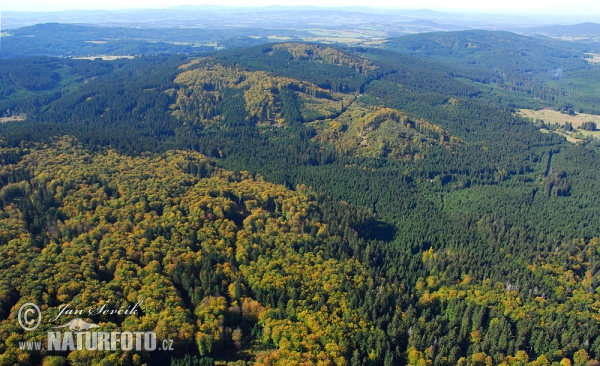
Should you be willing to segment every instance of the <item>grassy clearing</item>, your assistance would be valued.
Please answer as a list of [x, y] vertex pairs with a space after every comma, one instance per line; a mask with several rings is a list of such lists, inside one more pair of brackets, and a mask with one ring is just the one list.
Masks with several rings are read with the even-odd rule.
[[27, 118], [26, 117], [25, 115], [17, 115], [19, 116], [1, 117], [0, 119], [0, 123], [14, 122], [19, 121], [23, 121]]
[[311, 42], [338, 43], [342, 43], [356, 45], [366, 45], [366, 43], [371, 43], [380, 44], [387, 34], [384, 32], [375, 30], [361, 31], [333, 30], [325, 29], [307, 29], [313, 36], [302, 37], [304, 41]]
[[309, 32], [317, 36], [331, 38], [329, 37], [338, 38], [346, 38], [359, 39], [363, 40], [366, 38], [370, 39], [372, 36], [366, 33], [362, 32], [358, 32], [339, 30], [331, 30], [316, 29], [312, 30], [309, 30]]
[[580, 128], [584, 122], [595, 122], [600, 126], [600, 116], [581, 113], [572, 116], [550, 109], [535, 110], [527, 109], [521, 109], [517, 113], [523, 117], [530, 118], [533, 120], [543, 120], [547, 124], [557, 123], [562, 126], [568, 122], [572, 124], [574, 128]]
[[361, 44], [364, 46], [374, 47], [378, 47], [382, 46], [386, 41], [387, 43], [387, 39], [381, 38], [383, 39], [374, 39], [370, 41], [364, 42]]
[[586, 58], [587, 61], [591, 64], [599, 64], [600, 66], [600, 54], [592, 53], [587, 53], [588, 56], [591, 56], [591, 58]]
[[564, 137], [565, 137], [568, 142], [575, 143], [582, 142], [583, 140], [572, 136], [579, 134], [577, 133], [579, 132], [575, 132], [571, 134], [566, 133], [558, 130], [556, 131], [552, 131], [545, 129], [543, 129], [539, 130], [545, 133], [549, 133], [552, 132], [560, 135]]
[[359, 44], [363, 41], [362, 40], [354, 38], [336, 37], [303, 37], [303, 41], [307, 42], [322, 43], [329, 43], [327, 44], [335, 43], [339, 43], [355, 45]]
[[72, 59], [77, 59], [92, 60], [100, 58], [101, 59], [107, 61], [111, 61], [124, 58], [127, 59], [134, 59], [135, 57], [136, 56], [124, 55], [96, 55], [98, 56], [79, 57], [75, 57]]
[[600, 37], [596, 36], [564, 36], [560, 37], [551, 37], [549, 38], [559, 39], [564, 41], [577, 42], [589, 42], [587, 43], [597, 42], [600, 38]]
[[546, 129], [541, 129], [541, 131], [545, 133], [554, 132], [563, 136], [570, 142], [577, 143], [583, 141], [579, 138], [575, 137], [576, 135], [587, 137], [589, 136], [600, 139], [600, 131], [587, 131], [580, 128], [584, 122], [595, 122], [600, 126], [600, 116], [580, 113], [572, 116], [554, 110], [546, 109], [540, 110], [522, 109], [517, 112], [517, 114], [526, 118], [530, 118], [534, 122], [541, 120], [547, 125], [557, 124], [563, 126], [567, 123], [571, 123], [574, 128], [574, 131], [568, 132], [560, 130], [554, 131], [550, 131]]
[[269, 39], [277, 40], [284, 41], [285, 41], [293, 39], [292, 37], [286, 36], [271, 35], [266, 37]]

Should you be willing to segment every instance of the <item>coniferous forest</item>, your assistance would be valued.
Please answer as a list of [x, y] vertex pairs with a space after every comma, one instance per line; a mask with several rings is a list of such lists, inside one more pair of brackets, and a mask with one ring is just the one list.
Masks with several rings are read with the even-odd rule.
[[[111, 61], [40, 57], [0, 59], [0, 114], [25, 117], [0, 126], [0, 365], [582, 365], [600, 357], [600, 181], [598, 141], [590, 137], [570, 142], [558, 133], [543, 133], [538, 126], [516, 112], [522, 108], [548, 108], [565, 112], [599, 114], [600, 95], [576, 93], [573, 84], [599, 81], [600, 67], [585, 61], [586, 50], [567, 42], [538, 39], [501, 32], [472, 31], [409, 36], [390, 40], [384, 48], [348, 47], [300, 43], [267, 44], [198, 54], [149, 55]], [[88, 317], [103, 329], [154, 330], [160, 339], [174, 339], [173, 352], [91, 351], [56, 352], [21, 350], [19, 341], [44, 341], [61, 304], [95, 308], [106, 302], [123, 306], [142, 301], [143, 314]], [[17, 323], [17, 311], [27, 301], [41, 306], [45, 321], [34, 332], [25, 332]], [[515, 57], [502, 57], [505, 45], [529, 50]], [[560, 65], [563, 79], [557, 80], [553, 73]]]

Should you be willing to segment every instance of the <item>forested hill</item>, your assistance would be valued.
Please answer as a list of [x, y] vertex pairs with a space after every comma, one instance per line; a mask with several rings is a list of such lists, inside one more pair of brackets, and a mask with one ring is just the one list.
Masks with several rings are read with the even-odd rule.
[[[540, 36], [532, 37], [501, 31], [489, 31], [473, 30], [468, 31], [437, 33], [422, 33], [390, 39], [385, 44], [385, 48], [399, 53], [420, 56], [449, 62], [455, 65], [455, 73], [476, 82], [491, 86], [491, 91], [499, 101], [509, 102], [518, 107], [539, 107], [551, 105], [564, 109], [573, 109], [577, 112], [600, 113], [600, 101], [596, 95], [583, 95], [574, 85], [584, 79], [596, 86], [595, 73], [588, 71], [597, 69], [597, 65], [590, 61], [590, 55], [600, 51], [597, 45], [564, 41]], [[513, 95], [498, 91], [511, 91]], [[542, 99], [543, 103], [535, 102]]]
[[438, 57], [464, 55], [462, 56], [478, 54], [482, 51], [511, 50], [515, 52], [526, 51], [532, 56], [536, 55], [551, 58], [563, 58], [574, 56], [579, 52], [595, 49], [594, 45], [571, 42], [540, 36], [532, 37], [504, 31], [467, 30], [469, 31], [443, 32], [434, 32], [422, 33], [399, 37], [389, 39], [386, 46], [413, 52], [420, 52], [424, 55]]
[[577, 24], [567, 25], [557, 25], [538, 27], [534, 28], [528, 31], [553, 37], [578, 37], [583, 38], [592, 36], [600, 31], [600, 24], [589, 22]]
[[[147, 354], [51, 354], [45, 362], [79, 364], [88, 358], [103, 364], [281, 364], [393, 365], [582, 364], [600, 356], [599, 282], [600, 186], [597, 143], [591, 140], [572, 144], [557, 134], [544, 132], [514, 113], [518, 103], [552, 107], [564, 101], [592, 109], [594, 100], [563, 94], [556, 100], [535, 98], [526, 87], [550, 88], [546, 79], [531, 76], [521, 66], [509, 69], [530, 84], [512, 87], [508, 72], [450, 57], [427, 58], [390, 50], [338, 47], [314, 44], [280, 43], [208, 53], [204, 56], [166, 55], [113, 61], [36, 58], [0, 60], [1, 109], [6, 117], [26, 114], [25, 120], [0, 124], [0, 190], [1, 208], [0, 313], [1, 363], [38, 364], [47, 355], [18, 351], [16, 339], [42, 337], [42, 330], [25, 335], [15, 321], [20, 304], [32, 300], [52, 313], [63, 302], [91, 306], [101, 301], [130, 302], [145, 300], [145, 316], [90, 320], [112, 327], [145, 327], [175, 339], [175, 352], [158, 357]], [[497, 48], [507, 36], [535, 46], [537, 39], [502, 34], [485, 42]], [[581, 69], [564, 69], [565, 76], [599, 71], [585, 62]], [[577, 66], [582, 59], [568, 56]]]

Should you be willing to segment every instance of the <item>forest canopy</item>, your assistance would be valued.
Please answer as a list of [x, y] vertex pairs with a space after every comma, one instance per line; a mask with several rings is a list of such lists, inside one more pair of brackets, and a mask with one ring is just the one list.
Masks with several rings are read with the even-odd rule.
[[[141, 56], [109, 62], [45, 57], [0, 60], [1, 118], [25, 115], [27, 119], [0, 124], [0, 364], [261, 365], [581, 365], [600, 357], [599, 199], [598, 142], [591, 137], [571, 143], [558, 133], [543, 133], [535, 123], [516, 114], [516, 108], [550, 108], [567, 113], [595, 113], [595, 96], [574, 93], [573, 85], [600, 70], [578, 60], [583, 50], [557, 42], [502, 33], [474, 32], [433, 34], [390, 40], [385, 50], [296, 43], [269, 44], [194, 55]], [[88, 318], [105, 329], [154, 330], [158, 336], [175, 340], [173, 353], [91, 352], [51, 353], [20, 350], [19, 341], [43, 341], [60, 304], [98, 307], [102, 301], [122, 306], [143, 301], [143, 314]], [[35, 332], [23, 332], [17, 321], [19, 307], [27, 301], [39, 304], [47, 320]], [[532, 48], [518, 62], [541, 61], [534, 70], [486, 55], [501, 54], [506, 44]], [[547, 74], [558, 59], [566, 61], [560, 81]]]

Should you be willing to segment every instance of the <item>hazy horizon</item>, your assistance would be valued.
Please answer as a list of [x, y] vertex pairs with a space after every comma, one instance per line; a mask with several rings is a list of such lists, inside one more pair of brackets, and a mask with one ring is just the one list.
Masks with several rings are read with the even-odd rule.
[[135, 0], [125, 3], [115, 0], [79, 2], [64, 0], [59, 0], [49, 3], [45, 1], [32, 0], [15, 1], [11, 0], [3, 2], [0, 6], [0, 11], [31, 12], [86, 11], [113, 11], [163, 9], [181, 6], [210, 6], [228, 8], [258, 8], [274, 6], [289, 7], [297, 7], [301, 6], [323, 8], [348, 8], [359, 7], [377, 9], [410, 10], [431, 10], [441, 12], [464, 13], [473, 13], [530, 17], [549, 16], [555, 17], [560, 16], [579, 16], [589, 18], [600, 15], [600, 3], [588, 0], [579, 0], [572, 1], [567, 4], [561, 1], [552, 0], [546, 1], [531, 1], [527, 2], [512, 0], [505, 1], [500, 5], [477, 1], [467, 0], [454, 1], [450, 7], [446, 1], [436, 0], [424, 0], [414, 7], [414, 2], [379, 0], [366, 4], [362, 1], [352, 0], [345, 1], [335, 0], [318, 1], [314, 0], [294, 0], [282, 4], [274, 0], [260, 0], [251, 4], [238, 0], [224, 0], [217, 5], [213, 1], [193, 0], [183, 0], [166, 3], [162, 0]]

